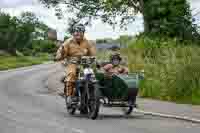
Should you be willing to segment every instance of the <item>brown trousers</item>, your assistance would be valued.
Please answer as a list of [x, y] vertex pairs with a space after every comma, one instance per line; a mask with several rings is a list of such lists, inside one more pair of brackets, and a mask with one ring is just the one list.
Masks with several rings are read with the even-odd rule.
[[75, 82], [77, 78], [76, 69], [77, 69], [77, 65], [75, 64], [68, 64], [66, 70], [66, 74], [65, 85], [64, 92], [66, 96], [74, 96], [75, 94]]

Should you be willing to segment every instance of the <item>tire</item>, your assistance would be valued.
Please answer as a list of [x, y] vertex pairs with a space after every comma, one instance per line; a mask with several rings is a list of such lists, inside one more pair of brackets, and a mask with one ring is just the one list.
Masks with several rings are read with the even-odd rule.
[[76, 110], [76, 108], [68, 108], [67, 110], [68, 114], [73, 115], [75, 114]]
[[87, 94], [85, 97], [85, 101], [84, 102], [85, 104], [82, 103], [80, 111], [80, 114], [85, 115], [89, 114], [88, 113], [88, 109], [86, 104], [87, 102]]
[[88, 114], [88, 110], [87, 106], [86, 102], [87, 104], [87, 94], [82, 93], [85, 91], [85, 88], [81, 88], [81, 101], [80, 114], [84, 115]]
[[80, 109], [80, 114], [83, 115], [84, 115], [88, 114], [88, 110], [87, 107], [83, 107], [85, 108]]
[[98, 88], [94, 88], [93, 93], [93, 95], [92, 100], [91, 98], [88, 104], [88, 108], [89, 112], [88, 117], [93, 120], [95, 120], [98, 116], [100, 105], [100, 98], [101, 94]]

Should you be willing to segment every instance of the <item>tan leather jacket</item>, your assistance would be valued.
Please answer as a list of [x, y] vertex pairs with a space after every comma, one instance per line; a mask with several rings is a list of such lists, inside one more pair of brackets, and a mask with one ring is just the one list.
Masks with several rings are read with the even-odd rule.
[[90, 56], [95, 56], [96, 54], [96, 50], [95, 43], [84, 38], [82, 42], [79, 45], [73, 38], [69, 38], [71, 39], [66, 40], [63, 44], [57, 51], [56, 56], [56, 60], [62, 60], [69, 57], [73, 57]]

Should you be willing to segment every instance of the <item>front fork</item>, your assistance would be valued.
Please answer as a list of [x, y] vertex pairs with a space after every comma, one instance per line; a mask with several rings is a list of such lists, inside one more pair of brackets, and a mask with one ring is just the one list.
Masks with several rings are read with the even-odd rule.
[[81, 105], [83, 108], [87, 108], [90, 102], [93, 98], [93, 94], [91, 94], [95, 91], [92, 89], [95, 89], [91, 86], [90, 86], [88, 81], [85, 81], [84, 86], [85, 87], [81, 88], [83, 90], [79, 90], [79, 93]]

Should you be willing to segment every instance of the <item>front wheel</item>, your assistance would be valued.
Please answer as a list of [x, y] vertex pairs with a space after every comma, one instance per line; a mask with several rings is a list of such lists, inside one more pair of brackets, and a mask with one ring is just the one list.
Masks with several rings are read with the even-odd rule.
[[82, 102], [81, 100], [82, 104], [81, 102], [80, 114], [85, 115], [89, 114], [88, 113], [88, 109], [86, 105], [87, 101], [87, 97], [85, 95], [84, 98], [82, 96]]
[[73, 115], [75, 114], [76, 110], [76, 108], [71, 108], [73, 107], [67, 109], [68, 114]]
[[89, 113], [88, 115], [90, 119], [95, 120], [98, 116], [100, 105], [100, 92], [98, 88], [95, 88], [93, 91], [93, 96], [90, 98], [88, 103]]

